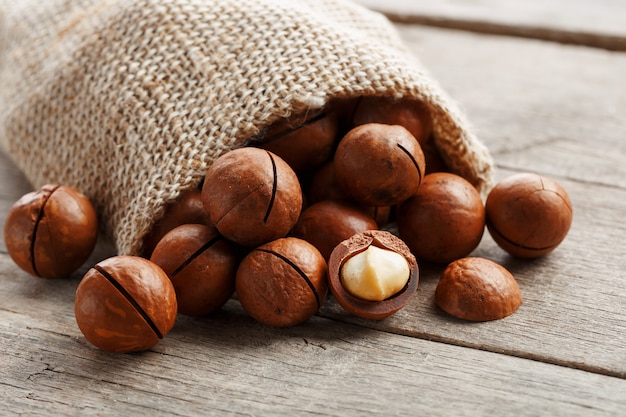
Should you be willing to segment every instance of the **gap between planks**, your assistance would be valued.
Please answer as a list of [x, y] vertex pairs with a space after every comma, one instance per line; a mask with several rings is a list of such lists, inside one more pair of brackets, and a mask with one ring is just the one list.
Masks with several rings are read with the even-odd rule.
[[402, 14], [390, 12], [381, 12], [392, 22], [404, 24], [414, 24], [454, 30], [466, 31], [485, 34], [516, 37], [548, 41], [565, 44], [591, 47], [613, 51], [626, 51], [626, 38], [621, 36], [607, 35], [538, 26], [517, 26], [506, 24], [474, 20], [458, 19], [440, 16], [433, 16], [409, 14]]

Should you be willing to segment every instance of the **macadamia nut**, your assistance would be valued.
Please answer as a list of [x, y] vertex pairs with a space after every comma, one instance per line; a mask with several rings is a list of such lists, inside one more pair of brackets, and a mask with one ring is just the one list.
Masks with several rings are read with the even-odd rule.
[[570, 228], [573, 217], [572, 205], [567, 192], [560, 184], [549, 178], [531, 173], [519, 173], [511, 176], [498, 183], [492, 190], [487, 198], [486, 205], [487, 226], [490, 234], [499, 246], [512, 255], [521, 258], [536, 258], [553, 251], [565, 238]]
[[346, 290], [356, 297], [373, 301], [381, 301], [399, 292], [408, 282], [410, 274], [410, 269], [405, 257], [393, 251], [370, 245], [366, 250], [357, 254], [346, 261], [340, 272], [342, 284]]
[[75, 271], [88, 259], [96, 244], [98, 232], [98, 221], [96, 211], [88, 198], [74, 188], [55, 184], [46, 184], [41, 189], [26, 194], [14, 204], [8, 214], [4, 227], [4, 239], [9, 255], [20, 268], [34, 276], [48, 278], [66, 277]]
[[437, 286], [435, 294], [435, 303], [444, 311], [451, 315], [461, 319], [473, 321], [486, 321], [500, 319], [510, 315], [517, 310], [522, 303], [522, 296], [517, 282], [511, 273], [501, 265], [487, 259], [478, 257], [468, 257], [459, 259], [449, 264], [442, 274]]
[[202, 201], [212, 223], [224, 237], [240, 245], [248, 247], [255, 247], [278, 238], [286, 236], [298, 219], [302, 208], [303, 196], [299, 181], [295, 173], [284, 160], [271, 152], [256, 148], [238, 148], [219, 157], [207, 171], [202, 191]]

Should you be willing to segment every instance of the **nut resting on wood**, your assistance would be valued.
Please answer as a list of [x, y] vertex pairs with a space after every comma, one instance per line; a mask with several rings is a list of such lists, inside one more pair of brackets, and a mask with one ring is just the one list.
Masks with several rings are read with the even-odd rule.
[[435, 302], [443, 310], [449, 314], [461, 319], [475, 321], [484, 321], [500, 319], [508, 316], [517, 310], [522, 302], [522, 296], [517, 282], [511, 273], [502, 266], [492, 261], [477, 257], [469, 257], [456, 260], [449, 265], [442, 274], [435, 291]]
[[288, 237], [269, 242], [251, 251], [242, 261], [237, 271], [236, 280], [236, 289], [238, 298], [243, 308], [256, 320], [267, 325], [278, 327], [293, 326], [304, 322], [314, 315], [324, 302], [327, 292], [327, 264], [318, 250], [308, 242], [294, 237]]
[[479, 244], [483, 235], [485, 226], [485, 210], [480, 195], [472, 185], [460, 176], [449, 173], [434, 173], [425, 176], [423, 182], [415, 194], [399, 206], [397, 215], [399, 234], [420, 261], [425, 261], [445, 264], [470, 254]]
[[185, 224], [175, 228], [166, 234], [157, 245], [152, 254], [150, 260], [160, 266], [172, 281], [176, 294], [178, 305], [178, 312], [184, 315], [195, 316], [202, 316], [214, 312], [223, 306], [233, 294], [235, 287], [236, 255], [231, 243], [222, 237], [215, 228], [200, 224]]
[[142, 258], [133, 256], [115, 256], [98, 263], [87, 272], [77, 287], [74, 308], [77, 324], [87, 340], [99, 348], [110, 352], [132, 352], [143, 351], [153, 346], [169, 332], [175, 323], [177, 308], [176, 295], [171, 281], [162, 269], [154, 263]]
[[567, 192], [560, 184], [550, 178], [530, 173], [521, 173], [509, 177], [498, 183], [489, 193], [486, 203], [487, 226], [491, 235], [498, 245], [512, 255], [521, 258], [536, 258], [551, 252], [563, 241], [569, 231], [573, 217], [572, 205]]
[[31, 275], [48, 278], [66, 277], [79, 268], [89, 257], [95, 246], [98, 234], [98, 220], [95, 210], [87, 197], [72, 187], [49, 184], [38, 190], [26, 194], [13, 205], [8, 214], [4, 227], [4, 239], [9, 255], [18, 266]]

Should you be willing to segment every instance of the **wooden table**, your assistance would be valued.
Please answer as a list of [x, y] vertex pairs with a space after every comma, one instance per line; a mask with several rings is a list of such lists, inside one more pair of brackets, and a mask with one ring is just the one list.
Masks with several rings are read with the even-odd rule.
[[[73, 307], [74, 289], [87, 266], [67, 280], [34, 279], [17, 268], [9, 258], [3, 241], [0, 250], [0, 415], [326, 415], [347, 416], [370, 415], [626, 415], [626, 164], [626, 12], [620, 1], [497, 1], [468, 2], [361, 1], [392, 15], [403, 38], [448, 92], [461, 104], [496, 160], [498, 180], [516, 172], [533, 171], [555, 178], [569, 191], [574, 208], [574, 222], [569, 236], [554, 253], [529, 263], [504, 255], [487, 234], [474, 254], [502, 263], [517, 277], [525, 300], [519, 311], [506, 319], [483, 323], [469, 323], [452, 318], [436, 308], [432, 299], [441, 268], [424, 267], [417, 296], [404, 310], [381, 322], [360, 320], [344, 312], [333, 299], [306, 325], [285, 329], [272, 329], [253, 322], [233, 299], [215, 316], [201, 319], [179, 318], [173, 331], [154, 348], [142, 354], [118, 355], [99, 351], [86, 342], [74, 322]], [[11, 203], [32, 188], [6, 155], [0, 155], [0, 219], [3, 223]], [[114, 253], [110, 245], [102, 243], [87, 265]]]

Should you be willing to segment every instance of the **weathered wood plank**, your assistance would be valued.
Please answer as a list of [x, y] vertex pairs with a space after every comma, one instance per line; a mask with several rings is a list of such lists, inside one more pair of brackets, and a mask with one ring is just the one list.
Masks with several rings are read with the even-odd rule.
[[581, 0], [568, 1], [562, 0], [553, 0], [549, 1], [535, 0], [521, 2], [512, 0], [455, 1], [451, 0], [434, 1], [394, 0], [390, 1], [372, 0], [356, 0], [362, 5], [384, 13], [392, 20], [401, 23], [410, 23], [493, 34], [515, 36], [548, 40], [557, 42], [590, 46], [612, 50], [626, 51], [626, 10], [620, 0], [603, 0], [596, 2]]
[[432, 75], [465, 110], [481, 138], [490, 149], [499, 167], [522, 170], [533, 169], [548, 174], [582, 181], [626, 188], [626, 139], [626, 83], [622, 82], [626, 70], [626, 54], [616, 53], [580, 47], [567, 47], [545, 42], [471, 34], [403, 25], [399, 25], [400, 32], [408, 45], [421, 59]]
[[164, 415], [314, 415], [345, 416], [377, 414], [414, 415], [418, 412], [430, 415], [482, 415], [489, 413], [525, 416], [561, 413], [585, 416], [616, 414], [626, 409], [626, 381], [600, 375], [482, 351], [400, 336], [318, 318], [296, 328], [274, 329], [257, 324], [244, 314], [236, 301], [231, 301], [222, 313], [206, 319], [179, 318], [174, 330], [152, 350], [141, 354], [125, 355], [108, 354], [92, 347], [80, 335], [72, 315], [72, 295], [76, 282], [69, 280], [47, 281], [26, 277], [0, 257], [3, 291], [0, 301], [0, 397], [0, 412], [33, 415], [97, 415], [101, 414]]

